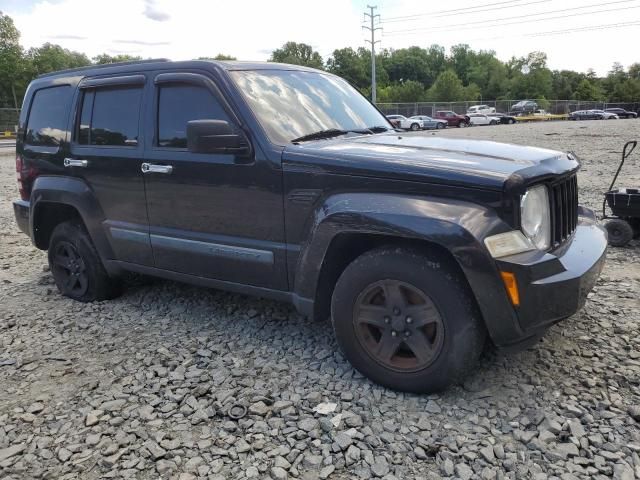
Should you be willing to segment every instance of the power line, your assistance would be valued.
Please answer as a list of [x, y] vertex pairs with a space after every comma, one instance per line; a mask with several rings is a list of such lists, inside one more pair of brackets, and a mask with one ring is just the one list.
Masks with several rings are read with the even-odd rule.
[[[444, 30], [459, 26], [458, 30], [471, 30], [481, 28], [487, 28], [545, 21], [559, 19], [564, 19], [587, 15], [640, 8], [640, 5], [622, 7], [585, 12], [576, 13], [571, 15], [564, 15], [533, 19], [529, 19], [532, 17], [572, 11], [588, 8], [597, 7], [615, 4], [635, 2], [637, 0], [620, 0], [616, 1], [557, 10], [522, 15], [495, 19], [446, 25], [440, 25], [433, 27], [427, 27], [392, 31], [384, 34], [384, 36], [388, 36], [407, 35], [424, 31], [433, 31]], [[512, 19], [520, 19], [516, 21], [504, 23], [505, 20], [510, 20]], [[497, 23], [496, 25], [487, 25], [488, 22]]]
[[375, 22], [376, 18], [380, 20], [380, 14], [374, 14], [374, 10], [378, 7], [367, 5], [367, 7], [370, 11], [370, 13], [365, 12], [364, 15], [365, 21], [369, 16], [370, 23], [370, 27], [365, 26], [361, 27], [371, 32], [371, 40], [366, 40], [371, 46], [371, 97], [372, 103], [376, 104], [376, 67], [375, 48], [375, 44], [380, 42], [380, 40], [375, 40], [375, 32], [383, 29], [380, 27], [376, 27]]
[[[416, 14], [404, 16], [388, 17], [381, 23], [390, 23], [417, 20], [418, 18], [427, 16], [431, 18], [435, 18], [456, 15], [460, 15], [477, 13], [481, 13], [487, 11], [510, 8], [528, 6], [534, 4], [550, 2], [552, 0], [538, 0], [525, 3], [520, 3], [524, 0], [510, 0], [506, 1], [496, 2], [483, 5], [479, 5], [470, 7], [447, 10], [436, 11], [422, 14]], [[509, 5], [516, 3], [518, 5]], [[485, 7], [492, 7], [490, 8], [483, 8]]]
[[608, 25], [596, 25], [565, 29], [552, 31], [523, 34], [517, 34], [506, 36], [499, 36], [479, 38], [469, 39], [468, 41], [474, 41], [495, 40], [518, 37], [531, 37], [548, 36], [565, 34], [580, 33], [590, 31], [607, 29], [624, 28], [635, 26], [640, 26], [640, 20], [637, 21], [607, 24]]

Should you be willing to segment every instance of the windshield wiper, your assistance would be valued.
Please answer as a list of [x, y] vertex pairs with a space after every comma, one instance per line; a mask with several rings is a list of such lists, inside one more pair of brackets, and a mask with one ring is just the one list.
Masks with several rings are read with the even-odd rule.
[[350, 133], [365, 134], [371, 134], [384, 132], [390, 130], [388, 127], [382, 126], [375, 126], [361, 129], [354, 129], [344, 130], [332, 128], [311, 133], [291, 140], [292, 143], [296, 143], [300, 142], [313, 140], [326, 139]]
[[342, 130], [333, 128], [315, 132], [301, 136], [290, 141], [293, 143], [320, 139], [331, 138], [337, 136], [344, 135], [350, 132], [349, 130]]

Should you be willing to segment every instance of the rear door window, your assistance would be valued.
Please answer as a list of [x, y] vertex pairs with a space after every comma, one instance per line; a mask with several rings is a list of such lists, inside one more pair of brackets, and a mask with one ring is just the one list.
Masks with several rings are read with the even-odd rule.
[[139, 87], [124, 87], [122, 88], [109, 88], [90, 90], [86, 90], [83, 96], [78, 132], [78, 143], [82, 145], [109, 146], [128, 146], [133, 147], [137, 146], [139, 137], [139, 120], [143, 89]]
[[35, 92], [31, 105], [26, 130], [25, 142], [30, 145], [39, 146], [59, 146], [66, 138], [70, 102], [74, 90], [68, 85], [60, 86], [42, 89]]

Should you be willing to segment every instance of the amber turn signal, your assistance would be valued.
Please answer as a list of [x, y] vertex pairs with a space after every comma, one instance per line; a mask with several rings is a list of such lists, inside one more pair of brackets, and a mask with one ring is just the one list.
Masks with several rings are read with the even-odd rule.
[[510, 272], [505, 272], [501, 271], [500, 273], [506, 289], [512, 304], [516, 307], [520, 305], [519, 291], [516, 278], [514, 274]]

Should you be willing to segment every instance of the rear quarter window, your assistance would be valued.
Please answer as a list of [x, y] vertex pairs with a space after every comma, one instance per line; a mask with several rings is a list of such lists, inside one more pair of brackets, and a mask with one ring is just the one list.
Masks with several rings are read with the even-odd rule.
[[71, 99], [73, 92], [71, 86], [66, 85], [41, 89], [36, 91], [32, 101], [26, 128], [25, 141], [28, 145], [43, 146], [58, 146], [66, 139], [67, 131], [67, 123]]

